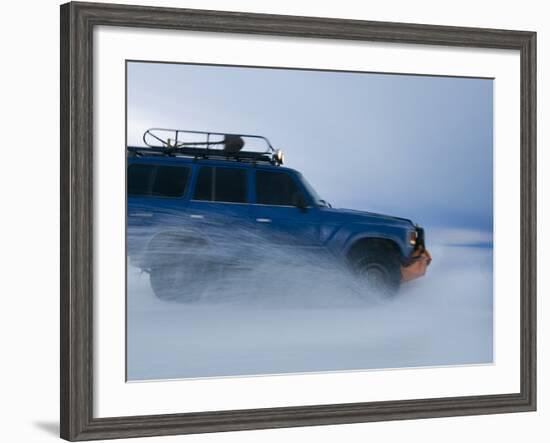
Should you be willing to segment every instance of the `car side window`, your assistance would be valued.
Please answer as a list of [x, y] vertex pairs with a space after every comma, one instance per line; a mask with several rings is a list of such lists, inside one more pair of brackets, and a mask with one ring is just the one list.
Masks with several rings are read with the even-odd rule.
[[190, 173], [190, 167], [155, 165], [133, 164], [128, 167], [127, 184], [127, 193], [131, 196], [149, 196], [170, 197], [174, 198], [183, 196], [186, 190]]
[[196, 186], [195, 187], [194, 200], [222, 202], [237, 203], [245, 203], [247, 194], [246, 189], [246, 170], [241, 168], [210, 167], [204, 166], [199, 169]]
[[284, 172], [272, 171], [266, 171], [258, 170], [256, 173], [255, 187], [256, 195], [256, 203], [265, 205], [286, 206], [296, 206], [299, 197], [302, 193], [297, 185], [290, 175]]

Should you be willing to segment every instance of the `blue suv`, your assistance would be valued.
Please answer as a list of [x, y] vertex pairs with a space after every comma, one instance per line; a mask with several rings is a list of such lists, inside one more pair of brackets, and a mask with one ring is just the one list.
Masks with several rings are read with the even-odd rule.
[[[150, 274], [151, 287], [158, 298], [194, 302], [202, 295], [198, 277], [251, 270], [262, 260], [285, 260], [276, 251], [305, 254], [310, 257], [324, 257], [350, 270], [350, 278], [358, 279], [368, 291], [376, 291], [388, 296], [396, 294], [401, 283], [424, 275], [432, 259], [425, 247], [424, 230], [407, 219], [361, 211], [334, 208], [319, 196], [299, 171], [282, 166], [284, 159], [283, 152], [274, 149], [266, 138], [254, 135], [231, 134], [181, 130], [149, 129], [144, 134], [145, 147], [127, 146], [127, 197], [128, 255], [131, 263]], [[244, 144], [263, 144], [265, 149], [243, 150]]]

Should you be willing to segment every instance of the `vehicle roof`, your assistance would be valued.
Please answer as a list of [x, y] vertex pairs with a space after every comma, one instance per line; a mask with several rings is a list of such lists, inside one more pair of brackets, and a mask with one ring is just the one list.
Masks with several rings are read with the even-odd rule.
[[260, 168], [276, 170], [281, 170], [295, 173], [299, 172], [289, 167], [275, 165], [264, 161], [260, 161], [256, 162], [250, 161], [245, 162], [234, 159], [220, 158], [205, 158], [185, 156], [168, 156], [166, 155], [145, 154], [137, 156], [127, 156], [128, 164], [133, 163], [160, 164], [196, 164], [205, 165], [228, 166], [246, 168]]

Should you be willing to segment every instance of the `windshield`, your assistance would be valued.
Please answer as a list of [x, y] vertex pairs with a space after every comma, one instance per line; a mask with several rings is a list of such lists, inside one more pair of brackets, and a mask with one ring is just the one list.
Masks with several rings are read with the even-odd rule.
[[321, 198], [309, 182], [304, 178], [302, 174], [298, 173], [298, 177], [302, 183], [306, 190], [313, 200], [316, 205], [324, 207], [331, 207], [331, 205], [325, 200]]

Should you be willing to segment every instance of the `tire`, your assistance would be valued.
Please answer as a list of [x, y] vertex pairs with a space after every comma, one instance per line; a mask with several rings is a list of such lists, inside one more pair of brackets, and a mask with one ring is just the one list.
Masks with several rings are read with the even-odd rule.
[[197, 282], [197, 277], [200, 276], [200, 272], [195, 265], [178, 258], [166, 259], [158, 262], [151, 267], [150, 272], [150, 281], [151, 287], [156, 297], [162, 300], [172, 301], [176, 301], [184, 303], [192, 303], [199, 300], [204, 290], [204, 282]]
[[380, 242], [372, 242], [371, 244], [367, 243], [361, 250], [355, 252], [352, 263], [352, 269], [362, 288], [361, 293], [369, 297], [378, 295], [384, 298], [393, 298], [399, 291], [401, 279], [401, 269], [400, 254], [391, 245]]

